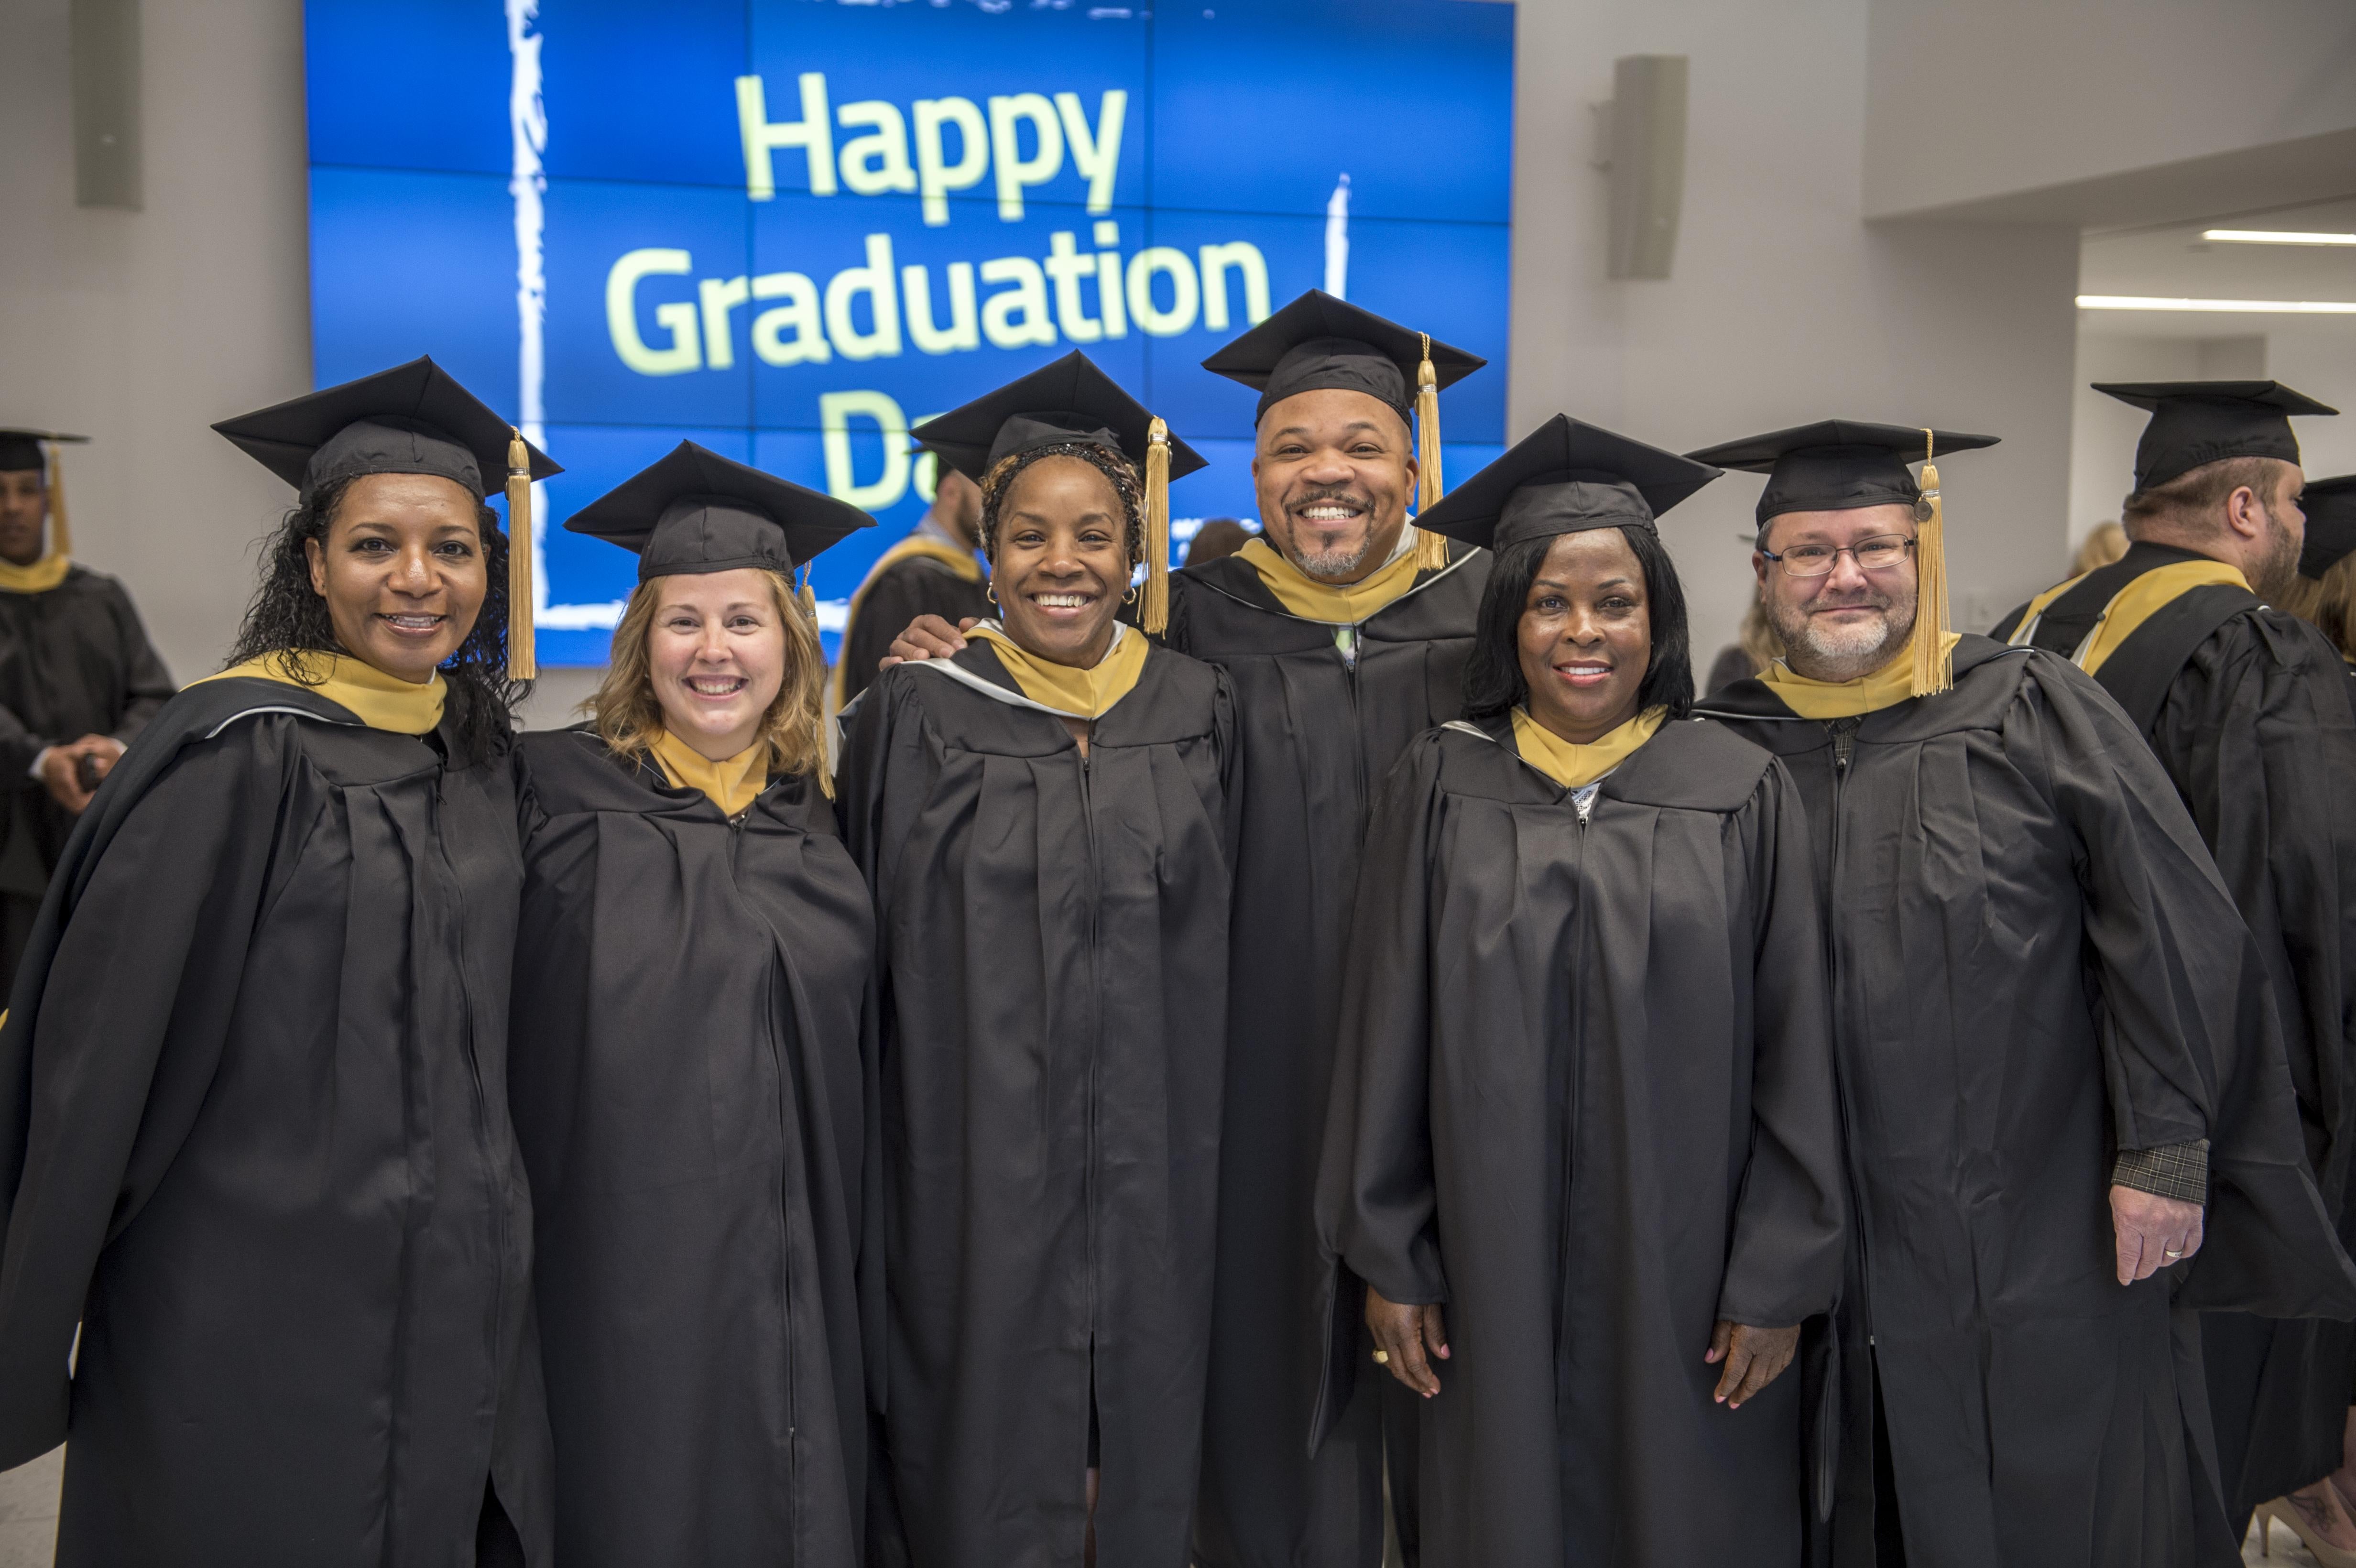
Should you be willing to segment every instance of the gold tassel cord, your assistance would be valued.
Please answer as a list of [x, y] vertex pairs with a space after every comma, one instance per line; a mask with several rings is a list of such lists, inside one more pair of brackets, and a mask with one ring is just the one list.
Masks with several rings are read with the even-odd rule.
[[1164, 634], [1168, 624], [1170, 535], [1168, 490], [1171, 459], [1168, 426], [1157, 416], [1150, 423], [1145, 470], [1145, 538], [1146, 572], [1139, 617], [1141, 629], [1151, 636]]
[[49, 551], [56, 556], [70, 559], [73, 550], [62, 479], [62, 445], [57, 443], [48, 443], [48, 466], [46, 498], [49, 522]]
[[1917, 530], [1918, 603], [1912, 639], [1912, 696], [1922, 697], [1946, 691], [1953, 687], [1952, 660], [1947, 648], [1951, 623], [1948, 578], [1944, 548], [1943, 504], [1939, 475], [1933, 461], [1935, 435], [1925, 428], [1926, 453], [1921, 475], [1922, 496], [1928, 509]]
[[[1421, 333], [1422, 356], [1419, 368], [1415, 406], [1417, 431], [1418, 491], [1418, 516], [1438, 502], [1444, 493], [1437, 377], [1430, 354], [1430, 335]], [[1448, 564], [1448, 548], [1446, 537], [1418, 528], [1415, 548], [1418, 571], [1438, 571]]]
[[508, 677], [513, 682], [536, 679], [537, 670], [534, 617], [535, 592], [534, 586], [531, 480], [529, 448], [519, 429], [512, 429], [508, 456], [509, 472], [505, 487], [508, 505], [509, 581]]

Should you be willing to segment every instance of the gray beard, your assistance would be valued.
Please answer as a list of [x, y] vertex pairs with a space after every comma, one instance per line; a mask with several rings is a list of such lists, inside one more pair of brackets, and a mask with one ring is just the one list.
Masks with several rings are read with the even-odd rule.
[[1786, 663], [1798, 673], [1817, 680], [1842, 681], [1858, 678], [1882, 667], [1905, 642], [1913, 626], [1911, 613], [1901, 625], [1894, 618], [1902, 609], [1895, 604], [1886, 611], [1879, 629], [1860, 628], [1830, 635], [1816, 628], [1812, 617], [1804, 617], [1797, 627], [1777, 626], [1787, 649]]
[[1320, 553], [1304, 553], [1295, 558], [1294, 564], [1310, 576], [1325, 579], [1339, 579], [1356, 571], [1365, 560], [1373, 546], [1372, 531], [1357, 548], [1347, 549], [1337, 549]]

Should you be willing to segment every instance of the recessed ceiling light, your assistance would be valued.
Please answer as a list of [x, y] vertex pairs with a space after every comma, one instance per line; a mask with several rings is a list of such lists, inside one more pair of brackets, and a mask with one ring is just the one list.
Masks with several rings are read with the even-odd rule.
[[2356, 301], [2283, 301], [2098, 295], [2082, 294], [2075, 297], [2078, 308], [2084, 310], [2201, 312], [2250, 314], [2356, 314]]
[[2320, 246], [2356, 246], [2356, 233], [2211, 229], [2203, 231], [2201, 237], [2204, 240], [2256, 244]]

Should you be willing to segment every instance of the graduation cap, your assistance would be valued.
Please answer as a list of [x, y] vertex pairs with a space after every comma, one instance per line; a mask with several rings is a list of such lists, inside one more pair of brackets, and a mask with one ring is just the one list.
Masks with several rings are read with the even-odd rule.
[[2356, 549], [2356, 475], [2308, 481], [2299, 502], [2306, 516], [2305, 542], [2298, 566], [2300, 575], [2317, 580]]
[[665, 456], [575, 512], [565, 523], [565, 530], [595, 538], [638, 554], [640, 584], [662, 576], [706, 574], [752, 567], [791, 577], [821, 552], [875, 519], [858, 507], [722, 456], [691, 441], [682, 441]]
[[[1203, 360], [1203, 368], [1260, 390], [1255, 421], [1279, 401], [1305, 391], [1340, 389], [1369, 395], [1398, 413], [1416, 433], [1419, 473], [1418, 517], [1443, 496], [1438, 392], [1486, 365], [1485, 359], [1384, 318], [1312, 288]], [[1418, 539], [1418, 568], [1434, 571], [1446, 564], [1445, 546], [1426, 531]]]
[[1045, 446], [1073, 443], [1094, 445], [1121, 457], [1143, 475], [1146, 497], [1146, 582], [1140, 609], [1141, 628], [1155, 635], [1166, 629], [1169, 541], [1168, 484], [1206, 465], [1204, 459], [1082, 353], [1077, 350], [915, 428], [911, 437], [957, 470], [980, 483], [1003, 462]]
[[562, 470], [426, 356], [406, 364], [218, 423], [212, 428], [310, 499], [321, 486], [370, 474], [417, 474], [450, 478], [480, 500], [490, 493], [485, 475], [503, 474], [509, 518], [509, 673], [511, 680], [535, 677], [530, 485]]
[[1635, 527], [1655, 530], [1655, 519], [1719, 475], [1719, 469], [1558, 414], [1419, 516], [1419, 528], [1497, 551], [1531, 540], [1595, 528]]
[[[1786, 512], [1846, 510], [1892, 504], [1911, 507], [1919, 526], [1915, 545], [1919, 604], [1912, 636], [1912, 696], [1926, 696], [1952, 688], [1953, 677], [1947, 641], [1951, 624], [1939, 477], [1933, 460], [1936, 450], [1965, 451], [1993, 446], [1999, 437], [1835, 419], [1708, 447], [1687, 454], [1697, 461], [1770, 475], [1755, 511], [1760, 526]], [[1919, 485], [1907, 468], [1918, 453], [1922, 465]]]
[[2092, 384], [2093, 389], [2153, 414], [2137, 443], [2135, 475], [2136, 491], [2148, 491], [2206, 464], [2235, 457], [2265, 457], [2299, 464], [2299, 449], [2287, 420], [2292, 415], [2335, 415], [2338, 411], [2271, 380], [2216, 380], [2209, 381]]
[[45, 430], [0, 428], [0, 472], [45, 471], [49, 530], [49, 553], [62, 557], [71, 556], [70, 532], [64, 500], [60, 444], [87, 444], [89, 436]]

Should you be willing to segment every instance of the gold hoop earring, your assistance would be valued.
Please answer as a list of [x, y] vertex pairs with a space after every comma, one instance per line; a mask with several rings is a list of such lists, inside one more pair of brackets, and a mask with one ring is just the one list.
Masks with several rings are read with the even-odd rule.
[[994, 605], [999, 603], [995, 597], [994, 589], [994, 584], [985, 585], [985, 595], [989, 602]]
[[1141, 590], [1138, 584], [1132, 583], [1129, 591], [1123, 597], [1123, 603], [1136, 603]]

